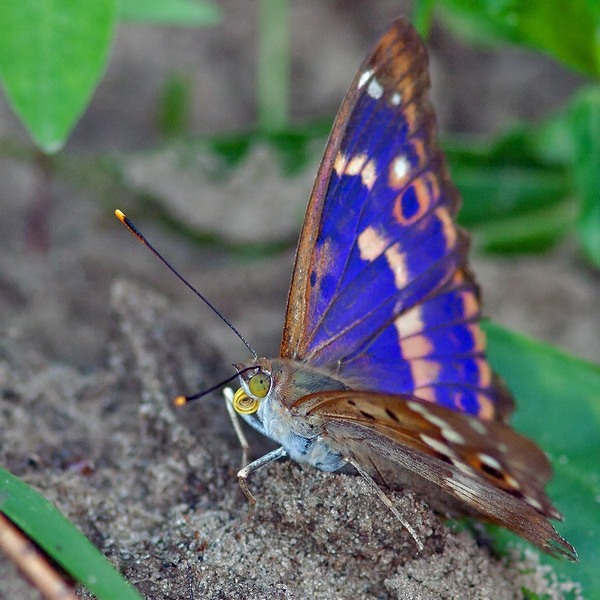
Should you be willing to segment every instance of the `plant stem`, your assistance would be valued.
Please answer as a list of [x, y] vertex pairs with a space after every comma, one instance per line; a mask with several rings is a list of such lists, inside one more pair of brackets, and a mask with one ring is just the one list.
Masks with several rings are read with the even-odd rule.
[[289, 7], [288, 0], [260, 0], [259, 27], [258, 71], [257, 92], [258, 120], [261, 131], [275, 131], [283, 129], [288, 124], [289, 110], [289, 66], [290, 60], [289, 53]]

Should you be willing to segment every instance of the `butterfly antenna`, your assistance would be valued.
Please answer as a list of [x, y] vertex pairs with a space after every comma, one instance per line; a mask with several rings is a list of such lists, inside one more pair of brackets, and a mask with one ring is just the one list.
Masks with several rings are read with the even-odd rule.
[[251, 366], [239, 371], [238, 371], [232, 376], [224, 380], [219, 383], [214, 385], [207, 389], [190, 396], [185, 396], [181, 395], [176, 397], [173, 402], [176, 407], [180, 407], [183, 406], [189, 402], [203, 397], [218, 389], [222, 386], [239, 376], [246, 372], [251, 370], [256, 369], [256, 366]]
[[[258, 358], [257, 354], [251, 346], [241, 334], [225, 316], [201, 293], [189, 282], [162, 256], [136, 227], [133, 223], [121, 210], [117, 209], [115, 215], [129, 230], [133, 234], [156, 256], [162, 261], [165, 266], [199, 298], [232, 330], [252, 354], [254, 359]], [[231, 377], [232, 379], [238, 375]]]

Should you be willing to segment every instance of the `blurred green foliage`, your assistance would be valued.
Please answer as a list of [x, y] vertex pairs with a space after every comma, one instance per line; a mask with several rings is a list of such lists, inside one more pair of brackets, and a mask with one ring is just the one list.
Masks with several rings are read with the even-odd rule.
[[20, 0], [16, 2], [0, 2], [0, 21], [2, 28], [0, 39], [0, 80], [10, 104], [37, 145], [47, 153], [54, 153], [63, 146], [70, 132], [86, 108], [107, 66], [115, 28], [119, 19], [183, 26], [215, 25], [220, 19], [220, 10], [212, 3], [187, 0], [41, 0]]
[[475, 229], [482, 245], [489, 250], [513, 252], [543, 250], [575, 228], [584, 254], [594, 266], [600, 267], [600, 84], [598, 80], [600, 73], [600, 2], [595, 0], [440, 0], [420, 0], [415, 3], [415, 11], [422, 32], [426, 32], [433, 13], [439, 13], [442, 22], [462, 38], [478, 45], [522, 47], [542, 52], [566, 67], [590, 77], [589, 85], [578, 91], [567, 105], [555, 115], [549, 115], [542, 124], [524, 126], [481, 144], [461, 144], [460, 140], [449, 140], [448, 151], [452, 174], [463, 195], [464, 205], [461, 222]]

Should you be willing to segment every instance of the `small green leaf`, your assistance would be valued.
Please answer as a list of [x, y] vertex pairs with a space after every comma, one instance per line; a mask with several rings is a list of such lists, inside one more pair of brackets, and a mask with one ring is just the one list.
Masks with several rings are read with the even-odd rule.
[[122, 577], [108, 561], [74, 525], [67, 519], [47, 500], [36, 491], [4, 469], [0, 468], [0, 510], [46, 552], [55, 562], [59, 564], [78, 581], [84, 585], [101, 600], [111, 600], [117, 598], [125, 600], [141, 600], [141, 596]]
[[207, 1], [191, 0], [118, 0], [118, 9], [119, 19], [123, 21], [154, 23], [166, 25], [174, 25], [188, 27], [216, 26], [222, 19], [222, 11], [216, 4]]
[[158, 123], [161, 131], [167, 136], [171, 137], [180, 136], [184, 134], [188, 125], [191, 90], [191, 79], [182, 74], [172, 74], [167, 81], [161, 95], [158, 116]]
[[84, 110], [104, 70], [113, 33], [115, 18], [115, 0], [21, 0], [0, 3], [0, 21], [4, 27], [0, 39], [0, 77], [10, 104], [38, 145], [46, 152], [56, 152], [64, 143], [69, 133]]
[[476, 42], [488, 44], [492, 41], [513, 43], [530, 47], [546, 53], [574, 69], [595, 76], [600, 75], [600, 38], [597, 33], [600, 26], [600, 3], [595, 0], [555, 0], [537, 1], [505, 0], [440, 0], [439, 4], [443, 7], [445, 22], [452, 27], [462, 36]]
[[555, 570], [570, 580], [583, 583], [584, 598], [600, 598], [597, 558], [600, 554], [600, 531], [598, 524], [600, 499], [600, 366], [570, 356], [552, 347], [509, 331], [497, 325], [486, 323], [485, 328], [488, 335], [490, 360], [493, 366], [505, 380], [516, 398], [515, 428], [536, 441], [550, 456], [556, 473], [547, 490], [564, 517], [564, 522], [556, 528], [578, 551], [580, 563], [574, 564], [542, 556], [543, 561], [550, 562]]

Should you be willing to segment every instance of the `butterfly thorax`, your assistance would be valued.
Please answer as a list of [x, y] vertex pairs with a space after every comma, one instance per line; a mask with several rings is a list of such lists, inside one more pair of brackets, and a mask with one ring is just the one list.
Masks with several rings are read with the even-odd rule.
[[244, 420], [257, 430], [282, 445], [293, 460], [309, 464], [324, 471], [336, 471], [345, 465], [344, 459], [339, 453], [332, 450], [325, 437], [321, 426], [291, 413], [290, 409], [298, 399], [317, 392], [348, 389], [343, 382], [330, 373], [293, 360], [285, 359], [270, 359], [260, 358], [235, 367], [240, 371], [248, 369], [239, 376], [243, 391], [235, 395], [243, 394], [255, 407], [253, 411], [246, 414], [234, 406]]

